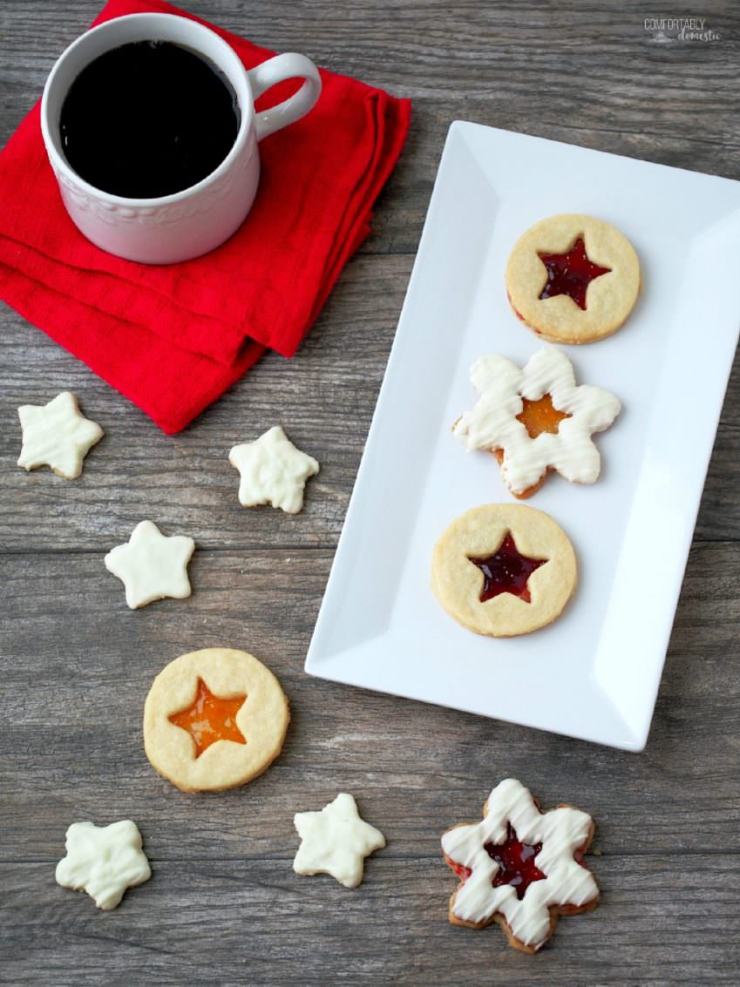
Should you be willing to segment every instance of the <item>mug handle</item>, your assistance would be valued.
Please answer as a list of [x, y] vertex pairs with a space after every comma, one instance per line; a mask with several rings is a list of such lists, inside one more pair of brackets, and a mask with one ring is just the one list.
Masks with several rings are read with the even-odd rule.
[[256, 114], [256, 136], [258, 141], [300, 119], [312, 109], [320, 96], [322, 85], [318, 70], [312, 61], [302, 54], [294, 53], [284, 53], [273, 57], [247, 72], [253, 95], [255, 100], [269, 88], [278, 83], [293, 78], [304, 78], [304, 83], [296, 93], [274, 107]]

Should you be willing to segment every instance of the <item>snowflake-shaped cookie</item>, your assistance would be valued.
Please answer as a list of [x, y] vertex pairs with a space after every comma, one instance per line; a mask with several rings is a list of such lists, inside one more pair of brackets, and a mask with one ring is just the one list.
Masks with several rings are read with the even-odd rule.
[[235, 446], [230, 450], [229, 461], [240, 473], [239, 500], [242, 505], [248, 507], [267, 504], [289, 513], [297, 513], [302, 509], [305, 481], [319, 471], [319, 464], [315, 459], [296, 448], [290, 441], [280, 426], [274, 426], [253, 442]]
[[294, 823], [302, 841], [295, 858], [293, 867], [295, 872], [302, 875], [329, 874], [346, 887], [351, 888], [357, 887], [362, 882], [365, 857], [386, 845], [383, 834], [360, 818], [355, 800], [351, 794], [341, 793], [321, 810], [299, 813], [294, 816]]
[[591, 842], [595, 828], [591, 816], [566, 804], [542, 813], [528, 790], [515, 779], [505, 779], [493, 789], [484, 808], [484, 818], [476, 824], [462, 824], [447, 831], [441, 839], [445, 861], [462, 879], [450, 901], [449, 916], [453, 924], [481, 928], [496, 920], [503, 926], [511, 945], [527, 952], [537, 952], [553, 932], [558, 916], [587, 910], [597, 906], [599, 892], [594, 877], [581, 861]]
[[192, 594], [187, 572], [187, 566], [195, 547], [193, 539], [186, 536], [164, 536], [154, 523], [148, 520], [138, 523], [128, 542], [112, 549], [105, 557], [104, 562], [107, 569], [124, 583], [127, 606], [134, 609], [168, 597], [180, 599], [188, 597]]
[[573, 367], [565, 355], [551, 346], [535, 352], [523, 369], [500, 355], [483, 356], [471, 367], [471, 379], [480, 396], [473, 409], [463, 414], [452, 429], [469, 449], [493, 451], [499, 453], [504, 481], [515, 496], [526, 496], [536, 488], [548, 470], [553, 469], [572, 482], [593, 483], [600, 474], [600, 453], [591, 439], [592, 433], [602, 431], [612, 424], [621, 409], [620, 401], [611, 393], [598, 387], [576, 384]]
[[104, 911], [114, 909], [120, 902], [126, 889], [147, 881], [151, 875], [149, 863], [142, 849], [142, 838], [136, 824], [129, 820], [122, 820], [101, 828], [90, 822], [77, 822], [69, 827], [66, 834], [66, 855], [56, 866], [56, 880], [61, 886], [77, 890], [85, 890], [95, 901], [96, 906]]
[[22, 448], [17, 464], [29, 471], [47, 464], [56, 475], [67, 479], [75, 479], [81, 474], [83, 461], [88, 452], [102, 437], [104, 433], [101, 427], [81, 414], [76, 398], [71, 392], [62, 392], [45, 405], [25, 405], [17, 408], [22, 430]]

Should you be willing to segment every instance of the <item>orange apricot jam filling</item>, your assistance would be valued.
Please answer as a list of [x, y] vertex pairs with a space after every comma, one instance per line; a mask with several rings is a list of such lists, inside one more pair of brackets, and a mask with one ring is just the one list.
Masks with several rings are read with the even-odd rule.
[[523, 409], [516, 417], [525, 427], [532, 440], [542, 433], [557, 434], [561, 422], [572, 416], [555, 408], [549, 392], [537, 400], [532, 400], [522, 397]]
[[189, 733], [195, 744], [197, 758], [211, 745], [220, 740], [227, 740], [242, 744], [247, 742], [236, 723], [236, 715], [246, 699], [246, 694], [229, 697], [220, 697], [213, 694], [199, 676], [194, 701], [190, 706], [169, 716], [170, 722]]

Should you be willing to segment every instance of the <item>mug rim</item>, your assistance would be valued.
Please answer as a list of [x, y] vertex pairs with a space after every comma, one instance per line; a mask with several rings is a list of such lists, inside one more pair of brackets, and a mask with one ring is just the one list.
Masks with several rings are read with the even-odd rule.
[[[62, 172], [66, 178], [94, 197], [114, 205], [140, 209], [153, 208], [184, 201], [212, 184], [228, 171], [243, 149], [250, 129], [254, 123], [254, 107], [248, 73], [234, 48], [209, 27], [189, 18], [167, 13], [144, 12], [113, 18], [88, 30], [79, 36], [63, 51], [54, 64], [47, 78], [41, 99], [40, 120], [44, 144], [54, 170]], [[85, 44], [91, 35], [114, 31], [120, 23], [133, 20], [153, 21], [161, 23], [184, 23], [197, 34], [209, 36], [221, 50], [225, 58], [233, 61], [244, 87], [243, 94], [234, 87], [241, 118], [238, 131], [229, 152], [214, 170], [196, 183], [184, 189], [162, 196], [145, 198], [120, 196], [101, 189], [87, 181], [72, 168], [62, 151], [58, 124], [53, 128], [49, 120], [49, 105], [50, 97], [62, 67], [76, 49]], [[195, 43], [191, 47], [204, 59], [213, 63], [223, 72], [223, 67], [203, 52], [200, 46]], [[97, 58], [105, 52], [100, 52], [82, 65], [75, 77]]]

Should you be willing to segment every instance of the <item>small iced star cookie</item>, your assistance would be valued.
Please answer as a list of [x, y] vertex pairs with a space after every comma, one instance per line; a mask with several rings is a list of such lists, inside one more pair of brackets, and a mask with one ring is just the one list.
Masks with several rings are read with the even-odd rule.
[[246, 784], [267, 769], [282, 749], [290, 717], [287, 699], [276, 677], [257, 658], [243, 651], [223, 648], [210, 648], [183, 655], [168, 664], [154, 680], [145, 703], [144, 714], [144, 742], [146, 755], [157, 772], [183, 791], [218, 791]]
[[280, 426], [274, 426], [253, 442], [235, 446], [230, 450], [229, 461], [240, 473], [239, 500], [242, 506], [249, 507], [268, 504], [287, 513], [298, 513], [302, 507], [306, 480], [319, 472], [319, 464], [315, 459], [296, 448], [290, 441]]
[[89, 451], [104, 435], [103, 429], [96, 423], [84, 417], [80, 412], [77, 400], [71, 392], [62, 392], [45, 405], [23, 405], [18, 410], [22, 431], [22, 448], [17, 465], [29, 471], [47, 464], [55, 474], [66, 479], [75, 479], [81, 475], [84, 458]]
[[625, 236], [610, 224], [586, 215], [564, 214], [543, 219], [525, 232], [516, 243], [508, 260], [505, 277], [508, 296], [516, 315], [540, 336], [554, 342], [579, 344], [598, 340], [616, 331], [625, 321], [635, 305], [640, 290], [640, 266], [636, 252]]
[[301, 875], [329, 874], [346, 887], [355, 888], [362, 882], [364, 869], [364, 858], [387, 844], [381, 832], [361, 819], [353, 795], [341, 793], [321, 810], [298, 813], [294, 816], [294, 825], [302, 840], [292, 866], [294, 871]]
[[191, 588], [187, 572], [187, 566], [195, 548], [193, 539], [186, 536], [164, 536], [152, 521], [142, 521], [135, 528], [128, 542], [114, 548], [105, 556], [104, 563], [107, 569], [124, 583], [127, 606], [132, 609], [145, 606], [152, 602], [169, 597], [179, 599], [191, 596]]
[[576, 386], [573, 366], [563, 353], [550, 346], [535, 353], [522, 369], [506, 358], [496, 355], [482, 357], [471, 367], [471, 381], [480, 395], [476, 405], [455, 423], [453, 431], [464, 443], [467, 448], [494, 452], [499, 460], [504, 480], [513, 494], [520, 498], [529, 496], [537, 490], [550, 470], [555, 470], [571, 482], [594, 483], [600, 474], [600, 453], [590, 437], [593, 433], [603, 431], [611, 425], [621, 410], [620, 402], [613, 394], [598, 387], [586, 385]]
[[103, 910], [111, 910], [118, 906], [126, 889], [147, 881], [151, 875], [150, 867], [146, 856], [142, 849], [142, 837], [135, 823], [129, 820], [122, 820], [100, 828], [89, 821], [74, 823], [68, 829], [66, 835], [66, 856], [58, 863], [55, 874], [56, 880], [61, 886], [75, 890], [84, 890], [93, 898], [97, 907]]
[[490, 504], [471, 509], [453, 521], [438, 540], [433, 551], [431, 584], [433, 592], [444, 609], [463, 626], [478, 634], [497, 637], [514, 636], [529, 633], [550, 623], [560, 615], [574, 591], [577, 581], [577, 565], [574, 550], [567, 536], [549, 515], [529, 507], [511, 504]]
[[527, 953], [537, 952], [553, 934], [559, 916], [592, 910], [598, 905], [599, 889], [593, 876], [582, 860], [589, 848], [596, 828], [590, 815], [566, 804], [542, 813], [528, 790], [515, 779], [505, 779], [494, 788], [484, 806], [482, 822], [454, 826], [442, 836], [442, 848], [445, 861], [461, 880], [449, 903], [450, 923], [480, 929], [496, 921], [501, 925], [511, 945]]

